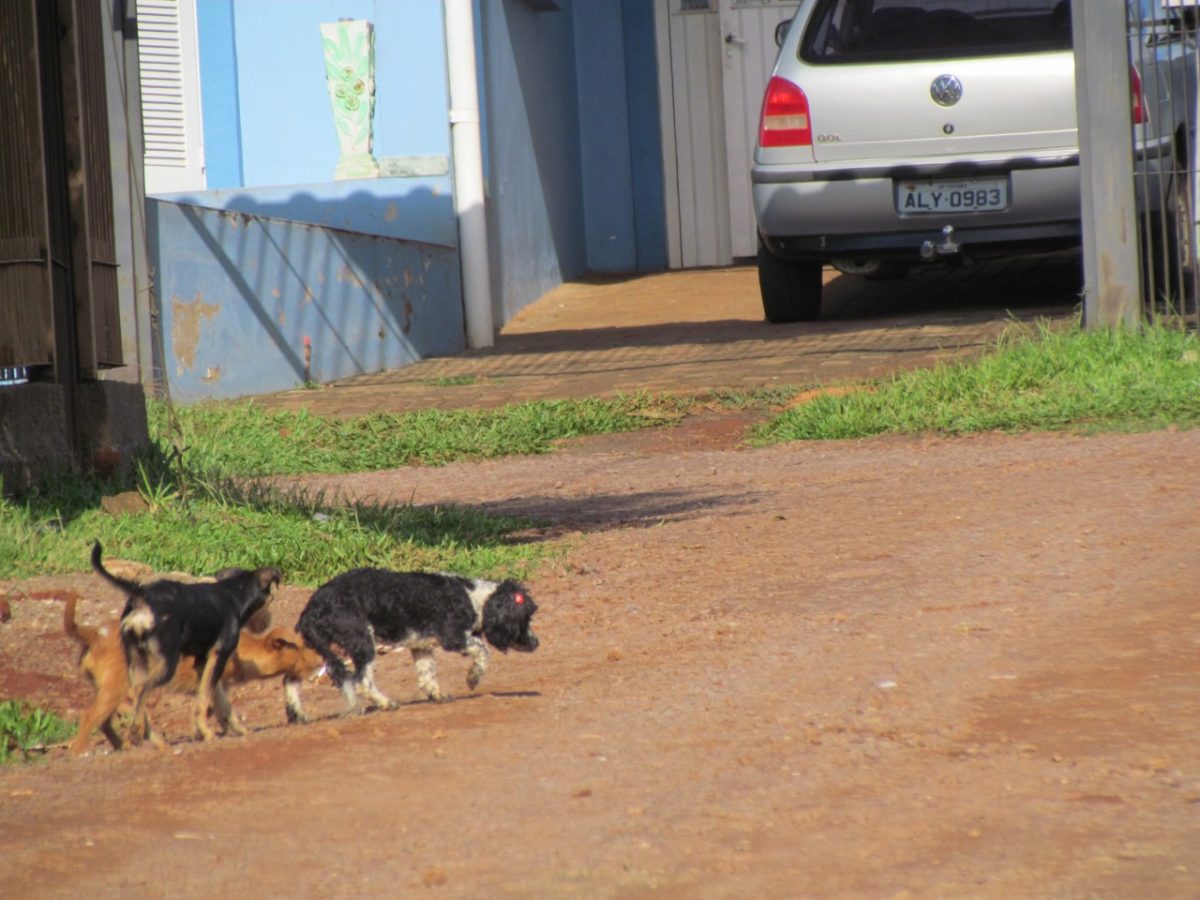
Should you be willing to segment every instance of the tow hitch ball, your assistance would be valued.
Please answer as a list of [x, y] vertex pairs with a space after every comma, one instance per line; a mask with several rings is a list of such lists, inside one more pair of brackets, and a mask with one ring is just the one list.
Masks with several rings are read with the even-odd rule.
[[954, 240], [954, 226], [947, 225], [942, 228], [940, 243], [928, 239], [922, 243], [919, 250], [920, 256], [923, 260], [931, 260], [940, 256], [955, 255], [960, 252], [959, 246]]

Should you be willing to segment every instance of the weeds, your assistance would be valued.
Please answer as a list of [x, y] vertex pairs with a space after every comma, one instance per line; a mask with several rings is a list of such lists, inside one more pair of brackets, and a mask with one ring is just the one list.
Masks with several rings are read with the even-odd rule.
[[49, 744], [63, 741], [74, 734], [75, 727], [52, 713], [39, 709], [19, 700], [0, 701], [0, 764], [6, 764], [18, 759], [26, 762], [33, 752]]

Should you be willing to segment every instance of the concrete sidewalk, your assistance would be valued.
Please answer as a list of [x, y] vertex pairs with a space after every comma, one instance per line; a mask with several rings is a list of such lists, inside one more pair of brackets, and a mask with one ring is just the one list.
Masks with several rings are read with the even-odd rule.
[[352, 378], [312, 390], [296, 390], [257, 398], [265, 407], [346, 416], [379, 411], [402, 412], [425, 408], [486, 408], [522, 401], [650, 391], [693, 392], [716, 388], [746, 389], [777, 384], [801, 387], [874, 379], [902, 370], [977, 353], [991, 345], [1012, 319], [1065, 321], [1072, 315], [1079, 288], [1078, 256], [1058, 255], [958, 269], [942, 267], [917, 270], [897, 281], [869, 282], [828, 272], [822, 321], [783, 326], [764, 323], [754, 267], [683, 271], [565, 284], [525, 309], [503, 329], [493, 348], [423, 361], [397, 370]]

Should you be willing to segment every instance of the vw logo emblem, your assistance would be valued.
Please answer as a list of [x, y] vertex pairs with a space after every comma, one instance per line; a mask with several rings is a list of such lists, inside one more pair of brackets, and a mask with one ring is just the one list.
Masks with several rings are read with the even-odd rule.
[[945, 74], [937, 77], [931, 84], [930, 93], [934, 102], [943, 107], [949, 107], [954, 105], [962, 98], [963, 87], [958, 78], [952, 75]]

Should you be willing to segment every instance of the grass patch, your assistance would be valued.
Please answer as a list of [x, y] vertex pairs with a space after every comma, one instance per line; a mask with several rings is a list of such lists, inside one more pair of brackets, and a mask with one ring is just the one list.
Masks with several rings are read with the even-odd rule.
[[834, 396], [824, 395], [787, 411], [757, 429], [751, 440], [759, 444], [795, 440], [860, 438], [890, 432], [935, 432], [954, 434], [991, 430], [1010, 431], [1081, 429], [1143, 429], [1175, 424], [1190, 426], [1200, 423], [1200, 342], [1194, 334], [1168, 327], [1148, 326], [1139, 331], [1113, 330], [1053, 329], [1043, 324], [1035, 328], [1011, 326], [991, 353], [979, 360], [908, 372], [876, 386], [875, 390]]
[[795, 392], [785, 387], [743, 392], [726, 391], [690, 396], [640, 394], [622, 397], [521, 403], [492, 410], [427, 410], [401, 414], [380, 413], [344, 419], [315, 415], [305, 411], [270, 411], [250, 401], [232, 404], [202, 404], [174, 409], [174, 424], [164, 403], [153, 402], [148, 406], [151, 434], [168, 453], [168, 439], [182, 446], [189, 465], [231, 476], [250, 477], [312, 473], [339, 474], [414, 465], [441, 465], [463, 460], [547, 453], [562, 440], [673, 424], [699, 406], [715, 405], [727, 408], [765, 408], [782, 403]]
[[481, 381], [477, 375], [464, 374], [466, 375], [448, 376], [441, 376], [427, 380], [425, 383], [435, 387], [449, 387], [475, 385]]
[[0, 500], [0, 572], [10, 579], [88, 570], [91, 542], [99, 538], [107, 555], [133, 559], [163, 571], [210, 573], [231, 564], [244, 567], [279, 566], [290, 583], [318, 584], [341, 571], [358, 566], [451, 570], [486, 576], [527, 578], [534, 564], [555, 551], [552, 546], [519, 540], [519, 533], [536, 525], [528, 519], [488, 515], [464, 508], [437, 508], [329, 502], [323, 494], [280, 490], [219, 477], [190, 474], [186, 500], [175, 477], [161, 462], [155, 475], [148, 475], [139, 490], [147, 505], [144, 512], [114, 516], [101, 509], [100, 498], [118, 487], [84, 478], [66, 479], [17, 499]]
[[[345, 419], [318, 416], [304, 411], [269, 411], [251, 402], [235, 404], [201, 404], [175, 409], [180, 439], [190, 465], [236, 477], [314, 473], [335, 474], [383, 469], [408, 465], [440, 465], [464, 459], [483, 459], [509, 455], [546, 453], [563, 439], [662, 425], [664, 415], [678, 419], [691, 404], [688, 400], [663, 396], [640, 395], [610, 399], [530, 402], [491, 410], [426, 410], [403, 414], [380, 413]], [[169, 429], [166, 405], [152, 402], [148, 408], [152, 435], [162, 440]]]
[[[355, 566], [458, 571], [479, 576], [528, 578], [539, 563], [562, 552], [557, 545], [524, 539], [539, 523], [521, 518], [487, 515], [467, 508], [430, 508], [335, 501], [319, 493], [270, 487], [253, 479], [265, 476], [354, 472], [411, 464], [430, 465], [516, 453], [544, 453], [566, 438], [670, 424], [699, 405], [768, 407], [787, 398], [786, 390], [771, 391], [709, 394], [699, 397], [646, 396], [521, 404], [490, 411], [435, 411], [338, 419], [301, 412], [271, 412], [251, 403], [171, 407], [152, 401], [148, 410], [155, 453], [139, 463], [139, 476], [123, 484], [73, 476], [48, 481], [16, 498], [0, 498], [0, 577], [14, 578], [87, 571], [91, 541], [100, 539], [107, 554], [139, 561], [160, 570], [208, 574], [228, 565], [281, 567], [290, 583], [314, 585]], [[113, 516], [101, 508], [102, 497], [133, 488], [142, 496], [145, 510]]]
[[0, 764], [7, 764], [17, 760], [25, 761], [29, 759], [32, 751], [43, 746], [65, 740], [75, 734], [75, 726], [52, 713], [33, 707], [23, 701], [7, 700], [0, 703]]

